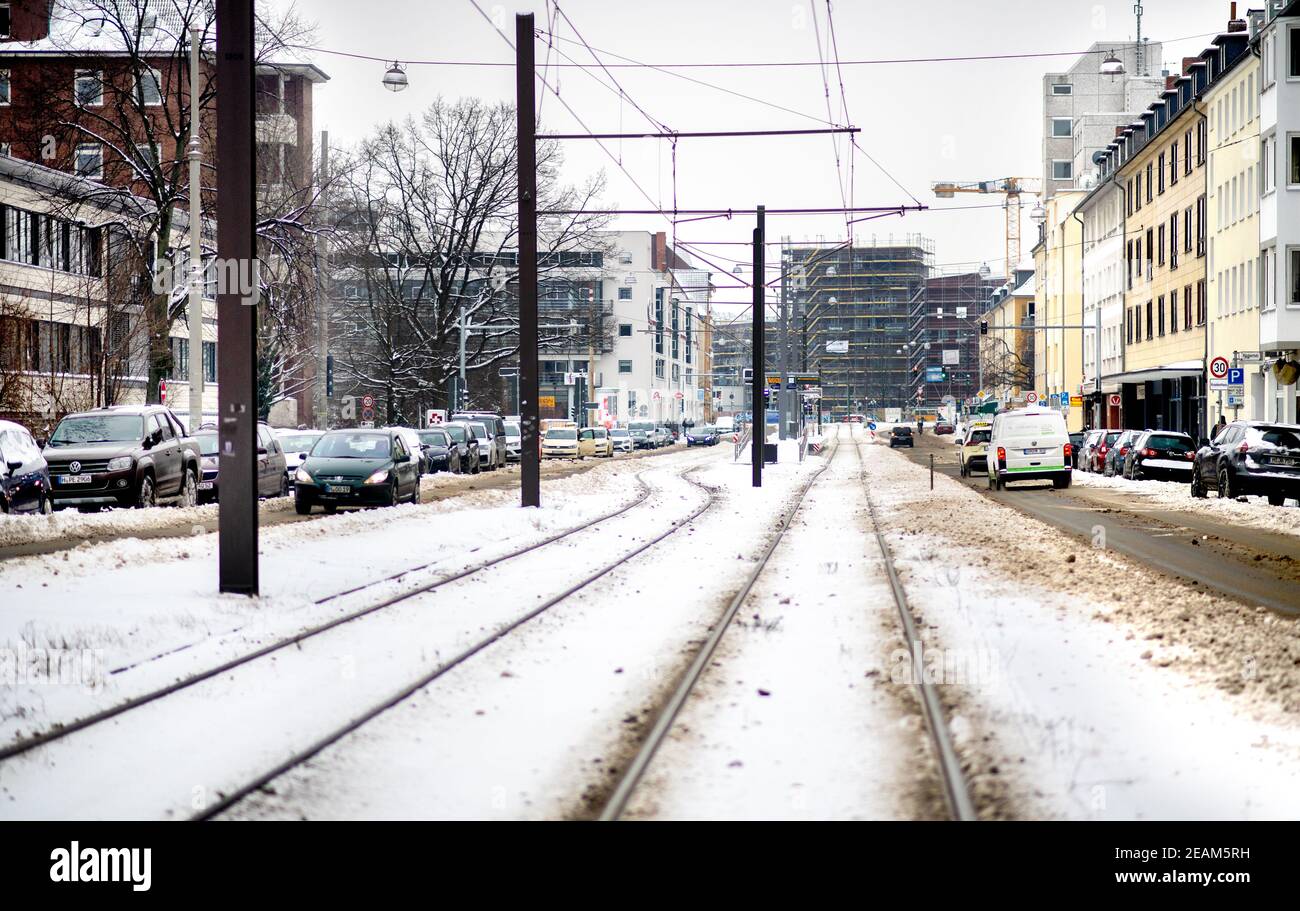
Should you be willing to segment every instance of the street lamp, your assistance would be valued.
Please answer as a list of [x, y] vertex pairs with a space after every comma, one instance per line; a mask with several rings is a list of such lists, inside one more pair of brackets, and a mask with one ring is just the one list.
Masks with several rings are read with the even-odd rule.
[[1047, 214], [1045, 209], [1039, 200], [1035, 205], [1029, 214], [1030, 219], [1037, 223], [1042, 224], [1046, 220]]
[[1110, 76], [1113, 82], [1114, 77], [1124, 75], [1125, 69], [1121, 60], [1111, 50], [1101, 64], [1099, 71], [1101, 75]]
[[409, 83], [408, 79], [404, 70], [398, 62], [394, 61], [392, 65], [386, 72], [382, 81], [383, 86], [394, 93], [403, 91], [408, 87]]

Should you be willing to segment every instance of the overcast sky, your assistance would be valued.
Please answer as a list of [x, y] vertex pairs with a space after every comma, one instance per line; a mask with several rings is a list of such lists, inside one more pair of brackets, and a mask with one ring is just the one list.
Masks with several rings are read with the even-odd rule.
[[[938, 207], [997, 202], [999, 198], [970, 195], [936, 201], [928, 187], [936, 179], [972, 180], [1041, 174], [1041, 75], [1070, 68], [1077, 57], [1065, 55], [1015, 60], [843, 66], [849, 121], [862, 129], [858, 143], [923, 203]], [[840, 0], [832, 5], [840, 60], [1076, 51], [1100, 41], [1133, 39], [1133, 0], [1097, 3], [1080, 0], [898, 3]], [[823, 45], [827, 43], [825, 0], [566, 0], [561, 7], [591, 46], [650, 63], [818, 61], [813, 5]], [[839, 173], [848, 175], [848, 152], [827, 136], [679, 140], [676, 193], [679, 208], [840, 206]], [[512, 53], [497, 31], [465, 0], [307, 0], [297, 8], [317, 22], [319, 47], [396, 59], [513, 62]], [[336, 145], [353, 143], [382, 122], [417, 114], [439, 95], [514, 101], [513, 68], [409, 65], [410, 89], [392, 94], [381, 87], [383, 64], [320, 53], [313, 59], [332, 79], [315, 91], [315, 120]], [[672, 130], [817, 128], [818, 123], [652, 70], [616, 69], [613, 73], [633, 101]], [[1002, 211], [993, 208], [894, 216], [854, 227], [859, 237], [921, 233], [934, 241], [937, 266], [975, 269], [983, 260], [1000, 272], [1004, 249]], [[676, 71], [825, 120], [827, 104], [820, 67], [686, 69]], [[1163, 42], [1167, 69], [1206, 46], [1207, 35], [1225, 27], [1229, 4], [1220, 0], [1146, 0], [1142, 34]], [[558, 71], [559, 94], [594, 132], [642, 130], [649, 126], [634, 107], [580, 69]], [[671, 154], [666, 142], [639, 140], [608, 145], [634, 179], [664, 208], [672, 207]], [[565, 175], [575, 182], [603, 167], [608, 177], [607, 205], [650, 208], [628, 177], [590, 140], [566, 143]], [[864, 157], [854, 152], [854, 200], [857, 205], [911, 205], [910, 197]], [[769, 218], [769, 238], [841, 238], [846, 233], [842, 216]], [[689, 241], [745, 241], [753, 225], [750, 217], [678, 225], [679, 238]], [[514, 13], [532, 9], [545, 28], [545, 5], [540, 1], [478, 2], [513, 40]], [[582, 132], [581, 126], [550, 96], [542, 109], [544, 131]], [[619, 228], [672, 231], [662, 216], [626, 216]], [[742, 246], [709, 246], [717, 263], [748, 256]], [[841, 121], [838, 78], [831, 71], [832, 120]], [[582, 45], [557, 43], [574, 61], [591, 62]], [[721, 290], [718, 300], [747, 300], [742, 290]], [[574, 40], [573, 29], [561, 22], [556, 34]]]

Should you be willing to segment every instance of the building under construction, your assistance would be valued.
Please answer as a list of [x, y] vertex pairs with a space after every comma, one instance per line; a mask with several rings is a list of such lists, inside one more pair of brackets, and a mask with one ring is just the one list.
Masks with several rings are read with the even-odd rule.
[[935, 276], [925, 280], [925, 293], [917, 298], [909, 317], [907, 348], [913, 404], [934, 407], [950, 402], [960, 404], [974, 397], [980, 388], [979, 363], [979, 322], [994, 291], [1006, 282], [1006, 277], [994, 275], [986, 268], [979, 271]]
[[855, 238], [851, 247], [846, 241], [786, 244], [782, 248], [783, 299], [789, 303], [791, 337], [797, 339], [790, 366], [820, 375], [823, 412], [836, 415], [907, 405], [916, 392], [909, 369], [909, 318], [932, 270], [933, 242], [920, 235]]

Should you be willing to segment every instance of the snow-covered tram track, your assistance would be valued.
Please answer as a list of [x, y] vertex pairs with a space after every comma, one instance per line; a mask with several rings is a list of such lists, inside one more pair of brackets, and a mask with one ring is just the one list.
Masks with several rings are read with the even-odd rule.
[[[687, 476], [704, 463], [701, 459], [673, 473], [671, 478], [705, 494], [703, 502], [672, 518], [666, 529], [642, 533], [635, 525], [625, 533], [639, 542], [574, 582], [563, 559], [553, 559], [555, 548], [573, 548], [576, 537], [625, 537], [611, 530], [632, 513], [674, 506], [684, 496], [670, 484], [653, 490], [643, 477], [655, 468], [638, 473], [639, 495], [619, 509], [455, 573], [391, 594], [392, 582], [428, 567], [418, 567], [321, 600], [349, 597], [373, 588], [387, 592], [380, 600], [92, 714], [9, 745], [0, 750], [0, 816], [173, 817], [192, 811], [195, 818], [210, 818], [354, 730], [548, 610], [687, 525], [715, 505], [716, 492]], [[292, 716], [294, 699], [320, 699], [312, 685], [349, 679], [347, 667], [365, 663], [349, 653], [365, 643], [342, 641], [332, 649], [326, 642], [344, 638], [363, 617], [380, 624], [391, 621], [389, 608], [407, 609], [414, 605], [431, 621], [456, 624], [451, 611], [427, 611], [453, 598], [462, 587], [487, 587], [485, 569], [507, 563], [544, 563], [533, 574], [544, 578], [548, 560], [559, 572], [564, 588], [520, 614], [514, 592], [506, 598], [515, 608], [486, 622], [488, 633], [450, 635], [448, 628], [438, 630], [449, 642], [424, 643], [434, 652], [433, 667], [381, 699], [371, 698], [341, 721], [336, 712], [325, 732], [302, 730], [306, 718], [321, 712], [300, 711], [297, 722], [284, 725], [292, 742], [265, 771], [267, 749], [257, 742], [257, 732], [283, 734], [257, 722]], [[245, 767], [226, 775], [220, 762], [187, 774], [169, 766], [161, 788], [149, 787], [148, 778], [136, 779], [125, 790], [103, 777], [104, 765], [124, 770], [157, 769], [159, 759], [208, 754], [213, 750], [232, 752], [231, 763]], [[333, 673], [309, 675], [313, 682], [295, 681], [293, 667], [314, 650], [317, 665], [334, 667]], [[160, 720], [146, 721], [142, 716], [168, 713], [185, 718], [175, 735]], [[232, 739], [213, 738], [210, 728], [224, 726]], [[245, 722], [250, 706], [269, 716]], [[459, 648], [451, 658], [440, 660], [441, 652]], [[115, 752], [138, 753], [134, 758], [112, 756]], [[286, 695], [290, 704], [275, 708]], [[392, 643], [381, 634], [372, 640]], [[248, 749], [233, 749], [242, 740]]]

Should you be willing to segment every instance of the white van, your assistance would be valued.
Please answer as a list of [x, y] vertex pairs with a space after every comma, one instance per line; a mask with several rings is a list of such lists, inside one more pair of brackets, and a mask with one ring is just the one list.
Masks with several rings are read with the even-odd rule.
[[714, 424], [720, 433], [731, 433], [736, 430], [734, 416], [719, 416]]
[[1040, 479], [1050, 479], [1057, 490], [1069, 487], [1072, 478], [1070, 442], [1064, 418], [1059, 412], [1035, 407], [998, 413], [994, 418], [987, 448], [987, 468], [989, 489], [1002, 489], [1008, 481]]

